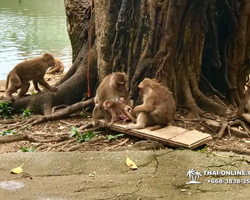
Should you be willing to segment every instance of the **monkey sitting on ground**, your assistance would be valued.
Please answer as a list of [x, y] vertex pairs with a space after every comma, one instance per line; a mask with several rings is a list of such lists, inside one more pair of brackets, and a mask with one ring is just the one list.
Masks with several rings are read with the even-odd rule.
[[6, 97], [10, 100], [14, 100], [14, 97], [11, 95], [14, 93], [19, 89], [18, 98], [20, 98], [24, 96], [28, 90], [30, 86], [30, 85], [29, 81], [33, 80], [34, 87], [38, 92], [42, 92], [41, 91], [38, 87], [38, 83], [45, 87], [46, 88], [51, 91], [55, 91], [58, 89], [54, 87], [52, 87], [45, 81], [44, 76], [48, 68], [55, 65], [54, 58], [51, 54], [45, 53], [42, 57], [38, 57], [30, 60], [24, 61], [16, 65], [8, 74], [6, 82]]
[[[237, 118], [241, 116], [242, 117], [249, 123], [250, 123], [250, 86], [248, 83], [246, 86], [247, 88], [245, 92], [244, 98], [242, 99], [237, 112], [236, 115], [236, 117], [234, 114], [234, 118], [235, 117]], [[242, 114], [243, 110], [247, 111], [246, 112]]]
[[172, 121], [175, 115], [176, 109], [176, 104], [172, 95], [168, 88], [159, 83], [156, 79], [145, 78], [139, 85], [140, 92], [139, 93], [143, 100], [143, 104], [135, 107], [134, 110], [135, 113], [139, 113], [137, 117], [137, 124], [130, 124], [125, 127], [128, 129], [140, 129], [144, 128], [148, 126], [155, 126], [149, 130], [155, 130], [163, 127], [167, 125], [171, 121]]
[[105, 100], [103, 104], [104, 109], [108, 111], [111, 116], [111, 121], [106, 125], [109, 127], [111, 127], [116, 120], [122, 119], [126, 121], [128, 119], [132, 121], [134, 124], [136, 121], [136, 120], [133, 115], [133, 111], [131, 107], [122, 102], [116, 102], [109, 100]]
[[64, 66], [64, 65], [60, 59], [58, 58], [54, 58], [55, 60], [55, 65], [51, 67], [50, 68], [47, 73], [48, 74], [58, 73], [62, 73], [63, 72], [65, 67]]
[[98, 87], [96, 91], [96, 95], [94, 99], [95, 103], [95, 105], [92, 116], [94, 120], [94, 125], [95, 127], [98, 123], [99, 118], [100, 119], [104, 119], [104, 125], [107, 123], [110, 118], [111, 117], [109, 112], [108, 111], [104, 109], [103, 104], [105, 100], [110, 100], [117, 103], [122, 96], [127, 102], [128, 98], [128, 90], [126, 85], [127, 83], [127, 78], [125, 74], [126, 73], [115, 72], [105, 77], [102, 81]]

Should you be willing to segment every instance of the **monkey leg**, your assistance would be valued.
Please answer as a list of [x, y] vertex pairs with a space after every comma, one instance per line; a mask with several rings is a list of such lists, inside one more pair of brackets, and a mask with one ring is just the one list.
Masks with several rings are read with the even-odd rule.
[[126, 126], [126, 129], [142, 129], [149, 125], [150, 125], [150, 117], [147, 113], [143, 112], [142, 112], [138, 115], [136, 124], [130, 124]]
[[28, 82], [22, 82], [22, 85], [20, 90], [18, 94], [18, 98], [20, 98], [24, 96], [25, 96], [25, 95], [28, 90], [30, 86], [30, 83]]
[[33, 80], [33, 84], [36, 91], [37, 90], [38, 92], [42, 92], [41, 91], [38, 86], [38, 83], [37, 82]]
[[14, 93], [20, 88], [21, 88], [22, 84], [20, 79], [16, 73], [15, 74], [11, 74], [9, 78], [9, 85], [6, 91], [6, 98], [8, 98], [8, 99], [12, 100], [15, 98], [11, 95]]
[[107, 112], [103, 107], [98, 104], [96, 104], [93, 110], [92, 117], [94, 119], [93, 126], [97, 126], [99, 123], [99, 119], [104, 119], [104, 126], [107, 126], [107, 124], [110, 119], [110, 117]]
[[57, 89], [56, 87], [52, 87], [43, 79], [45, 78], [40, 78], [42, 79], [36, 80], [36, 81], [43, 86], [49, 90], [54, 92], [58, 90]]

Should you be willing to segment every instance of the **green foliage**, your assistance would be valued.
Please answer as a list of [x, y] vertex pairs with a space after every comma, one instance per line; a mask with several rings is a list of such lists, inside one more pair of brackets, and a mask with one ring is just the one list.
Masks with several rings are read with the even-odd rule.
[[197, 152], [203, 153], [207, 152], [207, 148], [209, 147], [205, 146], [201, 149], [198, 149]]
[[88, 112], [83, 108], [81, 112], [81, 116], [84, 118], [88, 118], [90, 115], [90, 113]]
[[79, 134], [78, 131], [79, 130], [75, 127], [71, 127], [70, 134], [71, 137], [74, 137]]
[[19, 150], [17, 151], [20, 152], [35, 152], [33, 151], [37, 148], [35, 147], [28, 148], [24, 146]]
[[8, 129], [8, 130], [0, 132], [1, 137], [2, 136], [7, 135], [13, 135], [17, 133], [15, 132], [17, 131], [13, 130]]
[[30, 95], [36, 95], [38, 93], [34, 91], [30, 93], [32, 94]]
[[32, 112], [36, 111], [33, 109], [22, 109], [23, 113], [22, 114], [25, 119], [29, 118], [32, 114]]
[[120, 137], [123, 137], [125, 135], [123, 134], [118, 134], [116, 135], [106, 135], [106, 138], [109, 140], [114, 140]]
[[83, 134], [81, 134], [79, 133], [77, 128], [75, 127], [71, 127], [70, 134], [71, 137], [76, 137], [77, 144], [78, 143], [80, 143], [84, 141], [85, 142], [90, 141], [92, 139], [96, 138], [97, 136], [93, 131], [89, 131]]
[[13, 118], [13, 112], [14, 108], [11, 107], [11, 102], [7, 101], [8, 102], [4, 102], [0, 103], [0, 118], [6, 119], [9, 118]]

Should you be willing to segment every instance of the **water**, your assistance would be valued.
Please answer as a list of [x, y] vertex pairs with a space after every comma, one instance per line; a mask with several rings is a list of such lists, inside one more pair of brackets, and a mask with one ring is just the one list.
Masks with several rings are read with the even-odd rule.
[[71, 47], [67, 31], [66, 22], [66, 17], [64, 5], [64, 0], [0, 0], [0, 80], [6, 79], [7, 74], [14, 66], [22, 61], [39, 56], [45, 52], [50, 53], [57, 57], [61, 58], [61, 59], [67, 68], [71, 65]]

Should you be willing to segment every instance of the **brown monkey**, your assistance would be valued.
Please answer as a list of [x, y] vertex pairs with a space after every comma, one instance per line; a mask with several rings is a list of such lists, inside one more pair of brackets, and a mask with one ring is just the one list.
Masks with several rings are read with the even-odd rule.
[[117, 103], [122, 96], [127, 102], [128, 96], [128, 90], [126, 85], [127, 83], [127, 78], [125, 74], [126, 73], [115, 72], [105, 77], [100, 84], [96, 91], [96, 95], [94, 101], [95, 101], [95, 105], [92, 116], [95, 121], [94, 124], [95, 126], [98, 122], [96, 120], [104, 118], [104, 123], [107, 123], [108, 119], [110, 119], [110, 115], [108, 111], [104, 109], [103, 104], [105, 100], [110, 100]]
[[65, 67], [64, 66], [64, 65], [60, 59], [59, 58], [55, 58], [55, 65], [51, 67], [50, 68], [47, 73], [48, 74], [52, 74], [56, 72], [58, 73], [62, 73], [63, 72]]
[[[245, 92], [244, 98], [242, 99], [237, 112], [236, 114], [236, 118], [242, 116], [249, 124], [250, 122], [250, 85], [248, 84], [246, 85], [247, 89]], [[242, 114], [243, 110], [247, 111], [246, 112]]]
[[137, 124], [130, 124], [125, 128], [130, 129], [140, 129], [144, 128], [148, 126], [158, 125], [150, 129], [155, 130], [162, 127], [167, 125], [171, 121], [172, 121], [175, 115], [176, 109], [176, 105], [172, 95], [168, 88], [159, 83], [156, 79], [145, 78], [139, 85], [140, 92], [139, 93], [143, 100], [143, 104], [135, 107], [134, 110], [135, 113], [139, 113], [137, 117]]
[[51, 91], [55, 91], [58, 89], [54, 87], [52, 87], [44, 80], [44, 76], [48, 68], [55, 65], [54, 58], [51, 54], [49, 54], [45, 53], [42, 57], [38, 57], [30, 60], [24, 61], [16, 65], [9, 73], [7, 77], [6, 84], [6, 97], [11, 100], [15, 99], [11, 95], [19, 89], [18, 98], [23, 97], [29, 89], [30, 85], [29, 81], [33, 80], [34, 87], [38, 92], [42, 92], [41, 91], [38, 87], [38, 83], [45, 87], [46, 88]]
[[111, 120], [107, 125], [108, 127], [112, 126], [112, 124], [120, 118], [125, 119], [123, 118], [127, 119], [127, 118], [131, 120], [133, 123], [136, 122], [136, 119], [132, 116], [133, 114], [132, 110], [133, 111], [131, 107], [121, 102], [115, 102], [110, 100], [106, 100], [103, 102], [103, 106], [105, 110], [109, 111], [109, 112], [111, 116]]

